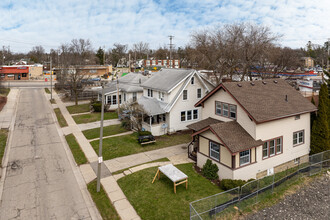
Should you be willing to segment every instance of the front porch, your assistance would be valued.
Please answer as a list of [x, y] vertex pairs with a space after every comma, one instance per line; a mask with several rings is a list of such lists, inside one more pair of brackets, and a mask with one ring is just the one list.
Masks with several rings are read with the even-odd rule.
[[143, 117], [142, 128], [147, 131], [151, 132], [154, 136], [160, 136], [168, 133], [167, 132], [168, 125], [166, 122], [166, 114], [158, 114], [160, 115], [149, 116], [145, 116]]

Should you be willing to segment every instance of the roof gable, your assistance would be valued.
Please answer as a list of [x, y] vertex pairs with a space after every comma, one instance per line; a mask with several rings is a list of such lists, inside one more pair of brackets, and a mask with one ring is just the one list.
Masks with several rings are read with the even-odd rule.
[[256, 123], [262, 123], [267, 121], [274, 120], [299, 114], [311, 112], [318, 110], [315, 106], [307, 100], [297, 91], [288, 84], [288, 83], [281, 79], [272, 80], [268, 80], [248, 82], [237, 82], [223, 83], [219, 85], [199, 102], [195, 104], [196, 107], [202, 105], [211, 96], [215, 94], [218, 90], [223, 89], [228, 92]]

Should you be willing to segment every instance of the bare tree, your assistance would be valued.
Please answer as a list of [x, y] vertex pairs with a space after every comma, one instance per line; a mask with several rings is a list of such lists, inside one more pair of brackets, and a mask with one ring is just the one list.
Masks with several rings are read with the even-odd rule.
[[247, 76], [251, 77], [251, 70], [255, 69], [255, 67], [266, 60], [266, 53], [269, 48], [273, 47], [274, 43], [278, 38], [278, 36], [273, 35], [268, 27], [254, 25], [246, 23], [242, 23], [238, 24], [235, 24], [223, 26], [222, 28], [216, 28], [213, 30], [208, 30], [199, 32], [192, 35], [192, 46], [196, 52], [196, 57], [195, 59], [199, 67], [212, 70], [216, 79], [217, 83], [219, 83], [222, 77], [225, 76], [233, 77], [233, 75], [239, 75], [242, 81]]
[[117, 43], [116, 43], [112, 46], [115, 46], [108, 52], [110, 52], [111, 62], [113, 66], [117, 66], [120, 61], [124, 58], [126, 58], [127, 50], [128, 46], [123, 44]]
[[90, 76], [90, 74], [83, 71], [84, 65], [91, 63], [94, 55], [91, 43], [89, 40], [79, 39], [73, 39], [70, 44], [62, 44], [59, 49], [60, 53], [61, 71], [58, 77], [59, 82], [63, 84], [69, 83], [71, 92], [75, 99], [75, 105], [78, 105], [78, 98], [79, 94], [84, 90], [85, 85], [86, 84], [82, 83], [83, 79], [88, 79]]
[[45, 52], [44, 48], [40, 45], [41, 46], [34, 46], [30, 52], [28, 54], [29, 58], [35, 63], [43, 63], [41, 62], [45, 61], [46, 55], [45, 57]]
[[141, 41], [142, 42], [140, 42], [133, 44], [133, 49], [134, 57], [135, 61], [137, 59], [146, 59], [147, 57], [147, 55], [150, 49], [149, 48], [149, 44]]

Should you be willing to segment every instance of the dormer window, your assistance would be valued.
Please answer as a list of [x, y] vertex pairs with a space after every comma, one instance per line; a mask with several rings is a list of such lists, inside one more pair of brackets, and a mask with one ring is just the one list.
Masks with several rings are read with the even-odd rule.
[[191, 80], [191, 84], [194, 85], [194, 77], [192, 77]]

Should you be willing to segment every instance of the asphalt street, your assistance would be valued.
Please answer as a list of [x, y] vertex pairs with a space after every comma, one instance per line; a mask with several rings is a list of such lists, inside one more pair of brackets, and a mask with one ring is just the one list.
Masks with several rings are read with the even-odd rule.
[[50, 106], [44, 95], [44, 89], [27, 89], [21, 88], [18, 102], [16, 119], [11, 142], [7, 170], [0, 207], [0, 219], [83, 219], [90, 219], [89, 213], [65, 152], [63, 143], [61, 141], [53, 118]]
[[[50, 88], [51, 83], [48, 81], [49, 82], [41, 81], [29, 81], [17, 80], [15, 81], [7, 81], [1, 82], [4, 87], [17, 88]], [[54, 89], [54, 84], [57, 82], [55, 81], [52, 82]]]

